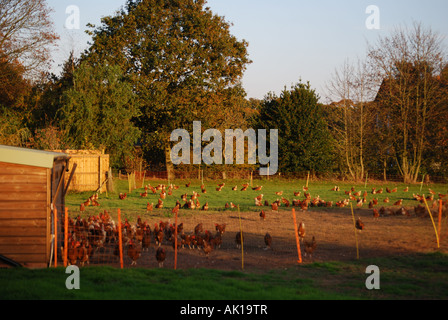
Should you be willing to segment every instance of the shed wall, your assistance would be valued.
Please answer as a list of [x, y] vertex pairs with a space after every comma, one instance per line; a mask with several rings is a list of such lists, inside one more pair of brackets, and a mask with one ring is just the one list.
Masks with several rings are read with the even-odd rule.
[[0, 254], [5, 256], [28, 267], [46, 267], [49, 260], [49, 225], [50, 210], [49, 206], [51, 193], [51, 169], [36, 167], [0, 162]]

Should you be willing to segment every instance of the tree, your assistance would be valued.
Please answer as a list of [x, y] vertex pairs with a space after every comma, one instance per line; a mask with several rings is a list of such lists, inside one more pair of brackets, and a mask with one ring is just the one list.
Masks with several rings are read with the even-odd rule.
[[215, 117], [213, 111], [220, 110], [219, 115], [225, 120], [232, 111], [224, 109], [223, 98], [227, 104], [230, 100], [225, 97], [241, 94], [239, 87], [243, 72], [249, 61], [245, 41], [239, 41], [229, 33], [230, 24], [207, 8], [204, 0], [128, 0], [124, 8], [114, 16], [102, 19], [102, 26], [92, 31], [93, 43], [84, 58], [95, 63], [106, 61], [119, 66], [131, 83], [140, 101], [141, 113], [137, 123], [143, 133], [144, 146], [156, 147], [164, 151], [169, 177], [173, 174], [173, 167], [170, 161], [171, 145], [169, 141], [170, 133], [177, 128], [191, 129], [194, 120], [204, 120]]
[[379, 118], [378, 125], [387, 126], [387, 133], [392, 140], [393, 150], [393, 155], [400, 173], [406, 183], [416, 181], [420, 172], [424, 160], [423, 156], [429, 146], [427, 143], [429, 131], [428, 129], [431, 119], [436, 119], [437, 115], [440, 110], [440, 103], [443, 99], [437, 79], [445, 65], [445, 55], [442, 49], [441, 36], [437, 33], [425, 28], [420, 24], [414, 23], [413, 28], [398, 28], [389, 37], [381, 38], [375, 46], [370, 46], [368, 56], [378, 82], [381, 86], [376, 100], [378, 108], [377, 113]]
[[312, 171], [313, 174], [317, 172], [323, 172], [332, 169], [333, 164], [332, 149], [332, 140], [329, 133], [327, 124], [323, 116], [322, 106], [319, 102], [319, 98], [314, 89], [308, 84], [298, 83], [289, 90], [285, 88], [279, 97], [272, 93], [268, 94], [262, 103], [258, 125], [262, 129], [279, 129], [279, 143], [278, 149], [279, 161], [279, 172], [297, 172]]
[[327, 106], [329, 113], [327, 117], [339, 153], [345, 168], [353, 180], [363, 180], [367, 170], [365, 161], [367, 148], [366, 147], [367, 142], [371, 137], [368, 129], [373, 119], [372, 104], [371, 105], [372, 97], [371, 83], [366, 64], [359, 59], [355, 65], [346, 60], [340, 68], [336, 69], [328, 85], [329, 96], [337, 101]]
[[125, 81], [119, 67], [106, 64], [93, 66], [84, 61], [75, 71], [73, 78], [73, 88], [67, 90], [63, 96], [63, 105], [58, 115], [66, 143], [73, 148], [88, 149], [97, 149], [104, 150], [111, 154], [111, 165], [118, 165], [123, 164], [125, 156], [130, 155], [141, 131], [134, 126], [133, 119], [139, 115], [135, 95], [130, 84]]
[[[53, 24], [50, 17], [51, 10], [48, 8], [45, 0], [2, 0], [0, 3], [0, 59], [6, 59], [9, 61], [18, 61], [23, 65], [28, 76], [31, 78], [40, 72], [48, 61], [51, 47], [53, 46], [58, 37], [53, 30]], [[2, 80], [2, 76], [8, 76], [5, 74], [0, 74], [0, 80]]]

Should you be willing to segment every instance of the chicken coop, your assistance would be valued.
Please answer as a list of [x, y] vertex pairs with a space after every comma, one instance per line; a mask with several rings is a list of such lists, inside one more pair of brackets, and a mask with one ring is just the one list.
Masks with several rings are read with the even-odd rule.
[[52, 258], [54, 242], [54, 208], [57, 208], [58, 220], [61, 221], [65, 210], [65, 197], [73, 170], [69, 175], [68, 168], [70, 157], [66, 154], [6, 146], [0, 145], [0, 266], [21, 266], [31, 268], [43, 268], [48, 267]]

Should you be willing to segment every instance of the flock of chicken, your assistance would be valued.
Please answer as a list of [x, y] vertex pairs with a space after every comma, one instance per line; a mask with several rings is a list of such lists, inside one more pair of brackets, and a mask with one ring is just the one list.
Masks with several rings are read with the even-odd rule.
[[[143, 251], [148, 251], [150, 246], [153, 241], [157, 248], [155, 258], [161, 268], [166, 257], [166, 252], [162, 245], [163, 241], [174, 248], [177, 242], [178, 249], [187, 247], [201, 249], [207, 258], [212, 251], [221, 247], [222, 237], [225, 232], [226, 224], [215, 224], [216, 231], [214, 235], [207, 230], [204, 231], [201, 223], [196, 226], [192, 234], [184, 233], [183, 222], [177, 226], [161, 221], [152, 228], [138, 216], [136, 225], [130, 223], [126, 220], [119, 226], [111, 219], [109, 212], [105, 211], [99, 215], [83, 219], [79, 215], [75, 220], [69, 219], [68, 239], [68, 263], [84, 265], [102, 248], [107, 244], [115, 244], [114, 254], [119, 256], [118, 232], [120, 226], [122, 232], [122, 245], [131, 261], [131, 265], [136, 265]], [[349, 205], [351, 201], [355, 201], [358, 208], [362, 208], [367, 202], [367, 192], [356, 191], [353, 186], [350, 191], [345, 191], [346, 199], [336, 202], [323, 200], [319, 196], [312, 198], [307, 187], [303, 187], [304, 198], [290, 201], [283, 197], [283, 192], [274, 192], [279, 198], [272, 203], [263, 199], [264, 195], [260, 194], [254, 198], [256, 207], [269, 207], [273, 211], [279, 211], [279, 207], [298, 207], [304, 212], [310, 207], [337, 207], [342, 208]], [[155, 187], [148, 184], [140, 195], [142, 198], [146, 198], [149, 192], [159, 195], [157, 204], [147, 203], [147, 213], [163, 208], [165, 199], [180, 187], [173, 185], [167, 186], [160, 184]], [[195, 209], [205, 211], [209, 210], [208, 203], [200, 205], [199, 201], [200, 193], [193, 191], [191, 197], [187, 193], [183, 194], [171, 211], [174, 215], [181, 209]], [[393, 204], [399, 207], [397, 211], [391, 207], [376, 209], [379, 203], [378, 198], [374, 198], [368, 203], [368, 207], [373, 210], [374, 219], [387, 215], [410, 215], [408, 209], [404, 208], [402, 198]], [[301, 241], [304, 245], [305, 256], [312, 256], [317, 246], [315, 237], [310, 241], [305, 240], [306, 231], [303, 221], [299, 223], [298, 232]], [[85, 211], [87, 206], [99, 206], [97, 193], [80, 205], [80, 212]], [[434, 198], [435, 192], [430, 189], [430, 195], [426, 197], [414, 194], [413, 198], [420, 202], [433, 201], [433, 209], [436, 205]], [[266, 250], [272, 247], [272, 236], [266, 232], [264, 239]], [[425, 207], [420, 205], [414, 208], [417, 216], [423, 216], [426, 212]], [[236, 246], [239, 247], [244, 239], [244, 234], [238, 232], [235, 237]], [[360, 231], [366, 229], [364, 224], [359, 217], [355, 224], [356, 228]], [[232, 187], [233, 192], [239, 190], [244, 191], [248, 190], [250, 184], [243, 184], [241, 190], [238, 186]], [[231, 202], [224, 205], [226, 209], [236, 208], [239, 206]], [[225, 183], [217, 184], [216, 191], [220, 192], [225, 187]], [[381, 194], [385, 190], [373, 188], [371, 194]], [[119, 193], [119, 200], [126, 200], [128, 193]], [[266, 212], [263, 208], [260, 213], [260, 219], [266, 219]], [[398, 192], [397, 188], [391, 190], [386, 187], [386, 192], [390, 194]], [[263, 186], [257, 186], [250, 189], [258, 192], [262, 190]], [[203, 195], [208, 192], [203, 184], [200, 189]], [[293, 192], [296, 198], [301, 197], [301, 192]], [[336, 185], [331, 191], [342, 191]], [[445, 199], [447, 195], [439, 194], [439, 199]], [[388, 203], [390, 198], [386, 197], [383, 202]], [[408, 192], [410, 188], [406, 188], [403, 192]], [[188, 189], [191, 183], [185, 185]], [[446, 208], [446, 199], [444, 204]], [[177, 230], [177, 239], [175, 236]]]

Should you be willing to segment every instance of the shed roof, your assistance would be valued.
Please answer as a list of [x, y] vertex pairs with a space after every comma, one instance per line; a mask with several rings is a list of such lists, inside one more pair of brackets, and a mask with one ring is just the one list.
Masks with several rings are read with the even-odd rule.
[[17, 164], [33, 166], [47, 168], [53, 168], [53, 164], [55, 159], [60, 158], [69, 158], [69, 155], [62, 153], [45, 151], [25, 148], [14, 147], [10, 146], [0, 145], [0, 162], [12, 163]]

